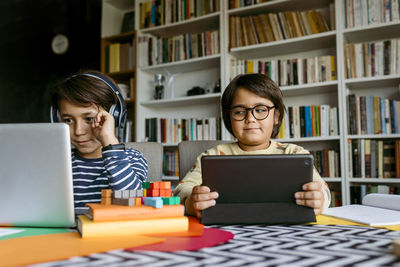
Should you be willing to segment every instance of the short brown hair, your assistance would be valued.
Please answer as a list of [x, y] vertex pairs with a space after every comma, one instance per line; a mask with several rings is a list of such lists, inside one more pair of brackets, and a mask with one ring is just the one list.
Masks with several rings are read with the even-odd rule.
[[234, 136], [231, 124], [230, 110], [232, 107], [232, 103], [238, 89], [239, 88], [244, 88], [257, 95], [261, 97], [266, 98], [273, 102], [274, 106], [279, 110], [279, 115], [278, 124], [274, 125], [273, 132], [272, 130], [271, 138], [274, 138], [279, 132], [282, 121], [284, 115], [285, 109], [282, 92], [277, 84], [265, 75], [256, 73], [257, 74], [251, 74], [239, 75], [234, 78], [229, 84], [226, 88], [223, 94], [221, 101], [223, 119], [226, 129]]
[[99, 79], [89, 76], [84, 75], [87, 74], [93, 74], [101, 77], [103, 76], [111, 82], [118, 88], [112, 78], [98, 71], [92, 70], [85, 70], [77, 73], [64, 80], [55, 86], [53, 92], [51, 99], [52, 108], [59, 110], [59, 105], [61, 100], [66, 100], [77, 105], [85, 106], [89, 106], [94, 103], [96, 106], [101, 107], [107, 111], [109, 110], [111, 106], [118, 103], [117, 97], [111, 88], [105, 83]]

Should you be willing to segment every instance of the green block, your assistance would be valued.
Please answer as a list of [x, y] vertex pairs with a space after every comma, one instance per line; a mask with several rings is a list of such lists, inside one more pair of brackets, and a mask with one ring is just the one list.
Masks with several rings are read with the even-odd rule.
[[173, 204], [171, 205], [176, 205], [180, 204], [180, 197], [176, 196], [177, 197], [172, 197], [173, 201], [172, 200]]
[[172, 198], [168, 197], [162, 197], [163, 201], [163, 204], [166, 205], [173, 205], [173, 201]]
[[145, 189], [149, 189], [150, 187], [150, 182], [143, 182], [142, 184], [142, 188]]

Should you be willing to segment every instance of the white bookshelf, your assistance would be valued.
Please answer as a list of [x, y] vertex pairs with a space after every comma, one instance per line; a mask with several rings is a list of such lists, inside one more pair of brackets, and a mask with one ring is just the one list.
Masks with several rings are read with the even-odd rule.
[[[289, 59], [299, 57], [311, 57], [325, 55], [336, 55], [336, 80], [316, 83], [281, 87], [286, 106], [317, 105], [327, 104], [338, 108], [339, 134], [335, 136], [277, 139], [278, 141], [296, 143], [310, 150], [334, 149], [339, 152], [340, 177], [324, 178], [335, 190], [341, 191], [343, 204], [350, 204], [350, 185], [355, 184], [381, 184], [400, 185], [400, 179], [360, 178], [348, 177], [349, 159], [347, 140], [373, 139], [380, 140], [400, 139], [400, 134], [378, 135], [350, 135], [348, 129], [349, 114], [346, 99], [349, 94], [364, 95], [375, 95], [400, 100], [400, 75], [396, 74], [374, 77], [345, 79], [344, 44], [373, 41], [400, 37], [400, 21], [395, 21], [345, 29], [343, 21], [344, 13], [342, 0], [335, 0], [335, 29], [327, 32], [278, 41], [233, 48], [229, 48], [229, 16], [249, 16], [263, 13], [315, 9], [322, 11], [329, 24], [329, 0], [274, 0], [259, 4], [228, 10], [228, 0], [220, 0], [220, 11], [185, 21], [139, 30], [139, 0], [133, 5], [131, 1], [104, 0], [105, 6], [109, 10], [102, 24], [102, 36], [108, 33], [112, 27], [122, 19], [114, 9], [137, 10], [135, 26], [139, 36], [146, 34], [162, 37], [166, 37], [180, 34], [220, 29], [220, 54], [176, 62], [138, 68], [136, 83], [137, 91], [136, 100], [136, 133], [137, 141], [143, 141], [145, 133], [145, 118], [157, 117], [164, 118], [201, 117], [220, 117], [220, 103], [221, 93], [213, 93], [197, 96], [186, 96], [186, 91], [196, 86], [209, 88], [220, 78], [222, 92], [230, 80], [230, 59], [262, 60]], [[153, 100], [154, 91], [153, 80], [156, 73], [173, 76], [173, 83], [165, 83], [168, 98], [160, 100]], [[222, 131], [222, 139], [230, 139], [229, 133]], [[166, 149], [178, 144], [163, 144]], [[141, 53], [137, 52], [139, 58]]]

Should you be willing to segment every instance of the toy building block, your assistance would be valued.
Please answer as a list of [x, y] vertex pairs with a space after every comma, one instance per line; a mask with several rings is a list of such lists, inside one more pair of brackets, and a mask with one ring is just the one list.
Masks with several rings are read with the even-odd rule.
[[135, 199], [134, 203], [135, 201], [135, 206], [141, 206], [142, 204], [142, 198], [141, 197], [137, 197], [133, 199]]
[[129, 198], [135, 198], [137, 195], [136, 191], [138, 190], [129, 190]]
[[175, 203], [172, 205], [179, 205], [180, 203], [180, 197], [176, 196], [174, 197], [170, 197], [173, 199], [173, 203]]
[[163, 206], [163, 202], [162, 198], [158, 197], [147, 197], [146, 199], [145, 197], [145, 202], [144, 204], [148, 206], [151, 206], [157, 208], [162, 208]]
[[112, 199], [109, 197], [101, 197], [101, 204], [104, 205], [111, 205], [112, 203]]
[[143, 190], [136, 190], [136, 197], [143, 197]]
[[112, 204], [116, 205], [131, 206], [135, 206], [135, 198], [120, 198], [118, 199], [112, 199]]
[[167, 197], [162, 197], [163, 203], [165, 205], [172, 205], [172, 201], [173, 202], [171, 198]]
[[150, 187], [150, 182], [143, 182], [142, 184], [142, 188], [145, 189], [149, 189]]
[[151, 182], [150, 185], [150, 189], [160, 189], [160, 183], [162, 182]]
[[114, 199], [118, 199], [122, 198], [122, 191], [120, 190], [117, 190], [113, 191], [113, 197]]
[[170, 189], [171, 187], [171, 182], [163, 181], [165, 182], [160, 182], [160, 189]]
[[150, 197], [159, 197], [160, 195], [160, 189], [148, 189], [147, 191], [146, 189], [147, 196]]
[[130, 195], [130, 190], [122, 190], [122, 198], [124, 199], [128, 199]]
[[141, 197], [141, 203], [144, 204], [145, 202], [146, 197], [144, 196], [145, 197]]
[[101, 196], [102, 198], [105, 197], [111, 198], [112, 194], [112, 190], [110, 189], [102, 189], [101, 192]]

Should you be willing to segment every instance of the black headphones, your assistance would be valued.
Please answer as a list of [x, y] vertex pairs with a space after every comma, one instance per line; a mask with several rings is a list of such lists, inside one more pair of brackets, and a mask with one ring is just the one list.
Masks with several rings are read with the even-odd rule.
[[[115, 125], [116, 129], [118, 127], [124, 129], [126, 121], [127, 116], [127, 112], [126, 107], [124, 100], [117, 87], [106, 77], [102, 75], [97, 74], [88, 72], [89, 73], [84, 73], [71, 76], [67, 80], [74, 77], [79, 76], [86, 76], [90, 77], [95, 78], [102, 81], [109, 87], [110, 87], [117, 97], [118, 103], [111, 106], [108, 112], [114, 117]], [[50, 118], [52, 123], [57, 122], [61, 122], [61, 118], [58, 108], [53, 107], [53, 102], [50, 108]]]

